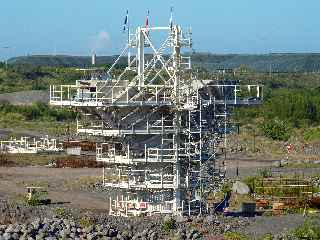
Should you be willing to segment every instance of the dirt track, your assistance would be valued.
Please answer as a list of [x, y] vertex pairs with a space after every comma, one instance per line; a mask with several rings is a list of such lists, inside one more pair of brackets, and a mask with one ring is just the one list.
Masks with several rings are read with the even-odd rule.
[[238, 167], [238, 174], [239, 178], [247, 177], [248, 176], [257, 175], [259, 169], [267, 168], [271, 169], [273, 175], [287, 174], [308, 175], [314, 175], [320, 173], [320, 168], [299, 168], [289, 167], [285, 166], [280, 168], [275, 166], [279, 164], [279, 160], [266, 159], [262, 160], [250, 159], [234, 159], [230, 159], [226, 161], [227, 169], [227, 177], [231, 178], [236, 177], [236, 172]]
[[64, 202], [66, 207], [67, 206], [84, 209], [92, 209], [107, 210], [108, 207], [106, 193], [93, 193], [87, 190], [83, 190], [78, 186], [77, 182], [81, 179], [100, 176], [101, 174], [101, 169], [91, 169], [87, 168], [81, 169], [71, 169], [67, 168], [61, 169], [41, 167], [19, 167], [3, 168], [0, 168], [0, 197], [19, 200], [25, 193], [25, 185], [35, 184], [48, 186], [49, 192], [49, 198], [51, 198], [53, 202]]
[[[38, 167], [0, 167], [0, 198], [18, 200], [22, 200], [26, 190], [24, 186], [33, 185], [47, 186], [49, 190], [49, 198], [51, 198], [54, 203], [64, 203], [63, 206], [82, 209], [105, 210], [107, 211], [108, 207], [110, 192], [94, 192], [90, 190], [90, 186], [97, 182], [102, 173], [102, 170], [98, 168], [83, 168], [79, 169], [65, 168], [50, 168], [36, 166]], [[319, 173], [320, 169], [312, 168], [303, 169], [283, 168], [277, 168], [273, 167], [274, 161], [270, 160], [259, 161], [245, 159], [247, 160], [229, 160], [227, 172], [227, 176], [232, 178], [236, 176], [236, 169], [238, 165], [238, 168], [239, 177], [242, 178], [251, 175], [257, 174], [257, 169], [265, 167], [271, 167], [274, 174], [289, 173], [297, 173], [305, 175]]]

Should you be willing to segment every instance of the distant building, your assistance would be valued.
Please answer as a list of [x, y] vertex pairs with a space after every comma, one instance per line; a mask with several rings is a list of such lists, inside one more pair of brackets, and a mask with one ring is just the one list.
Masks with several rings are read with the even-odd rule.
[[92, 57], [92, 65], [95, 66], [96, 64], [96, 54], [97, 53], [93, 52]]

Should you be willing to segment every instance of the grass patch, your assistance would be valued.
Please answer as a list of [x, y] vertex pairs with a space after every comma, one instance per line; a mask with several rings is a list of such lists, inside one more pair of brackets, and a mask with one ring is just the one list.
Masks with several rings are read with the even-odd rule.
[[66, 134], [68, 127], [70, 128], [70, 132], [75, 132], [76, 128], [74, 124], [72, 123], [67, 122], [45, 121], [39, 121], [41, 120], [33, 121], [26, 121], [22, 119], [20, 119], [16, 116], [11, 119], [6, 117], [7, 118], [0, 117], [0, 128], [8, 128], [12, 129], [16, 131], [23, 131], [27, 130], [37, 132], [35, 133], [47, 134], [51, 136], [60, 136], [64, 134]]
[[43, 166], [55, 161], [65, 155], [63, 154], [5, 154], [6, 158], [12, 165], [19, 166]]
[[68, 180], [64, 181], [64, 188], [68, 190], [77, 190], [82, 189], [86, 187], [95, 185], [97, 182], [101, 182], [102, 181], [102, 177], [96, 176], [82, 176], [84, 177], [80, 177], [74, 180]]
[[292, 234], [295, 238], [300, 239], [316, 240], [320, 239], [320, 230], [319, 223], [312, 222], [308, 221], [307, 220], [304, 224], [293, 231]]
[[253, 131], [252, 128], [258, 128], [256, 127], [262, 123], [258, 122], [250, 125], [242, 125], [240, 129], [240, 134], [235, 134], [237, 133], [231, 134], [228, 138], [228, 144], [231, 148], [231, 152], [237, 153], [242, 152], [240, 153], [244, 153], [249, 157], [257, 157], [261, 156], [265, 157], [267, 156], [273, 159], [278, 159], [283, 157], [285, 152], [284, 145], [282, 142], [273, 140], [263, 136], [259, 130]]
[[304, 133], [304, 139], [308, 141], [316, 140], [320, 139], [320, 127], [315, 127], [317, 128], [312, 128], [306, 129], [306, 131]]
[[[16, 106], [8, 104], [0, 104], [0, 128], [11, 128], [17, 130], [31, 130], [36, 132], [48, 134], [53, 135], [58, 135], [65, 134], [67, 129], [69, 125], [75, 125], [73, 123], [76, 118], [77, 114], [76, 112], [71, 110], [53, 107], [43, 104], [39, 103], [35, 103], [29, 106]], [[75, 130], [75, 126], [72, 127], [74, 128], [69, 130]]]
[[22, 181], [17, 183], [17, 186], [28, 187], [42, 187], [48, 189], [49, 187], [50, 186], [48, 181]]

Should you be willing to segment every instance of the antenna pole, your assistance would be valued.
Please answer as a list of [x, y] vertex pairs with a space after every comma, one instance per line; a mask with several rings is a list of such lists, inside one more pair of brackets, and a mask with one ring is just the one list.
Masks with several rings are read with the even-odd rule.
[[128, 37], [128, 69], [132, 68], [131, 67], [130, 65], [131, 61], [131, 53], [130, 48], [131, 50], [130, 43], [131, 42], [130, 35], [130, 25], [129, 16], [129, 12], [128, 14], [127, 25], [128, 31], [127, 29]]

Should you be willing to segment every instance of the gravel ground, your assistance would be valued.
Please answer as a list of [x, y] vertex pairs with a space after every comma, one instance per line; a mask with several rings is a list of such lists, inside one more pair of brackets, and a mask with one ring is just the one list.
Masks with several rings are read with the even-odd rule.
[[167, 216], [163, 217], [127, 218], [109, 216], [104, 212], [65, 208], [57, 208], [53, 206], [41, 206], [33, 207], [22, 205], [3, 200], [0, 203], [0, 239], [101, 239], [207, 239], [212, 236], [222, 236], [224, 232], [243, 230], [254, 220], [242, 217], [238, 218], [215, 215], [189, 218], [183, 217], [175, 217], [173, 226], [166, 230], [163, 225], [172, 218]]
[[283, 215], [281, 216], [257, 217], [256, 217], [254, 222], [249, 226], [247, 226], [243, 232], [252, 237], [252, 238], [256, 238], [260, 237], [269, 233], [277, 234], [286, 232], [296, 228], [303, 224], [306, 219], [306, 218], [301, 215]]
[[[220, 215], [197, 216], [192, 218], [180, 217], [173, 218], [175, 223], [173, 227], [166, 232], [163, 224], [172, 218], [167, 216], [163, 217], [125, 218], [108, 216], [104, 211], [98, 211], [78, 209], [64, 208], [53, 206], [42, 206], [32, 207], [19, 204], [4, 200], [0, 201], [0, 240], [9, 239], [155, 239], [223, 239], [223, 234], [229, 232], [242, 232], [254, 239], [258, 239], [266, 234], [271, 233], [277, 235], [277, 239], [281, 239], [282, 235], [295, 228], [303, 224], [308, 218], [301, 215], [265, 216], [255, 217], [227, 217]], [[320, 228], [320, 214], [312, 218], [317, 219]]]

